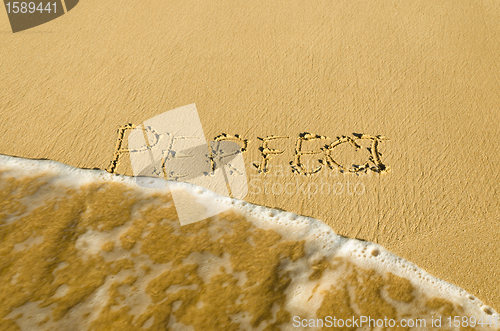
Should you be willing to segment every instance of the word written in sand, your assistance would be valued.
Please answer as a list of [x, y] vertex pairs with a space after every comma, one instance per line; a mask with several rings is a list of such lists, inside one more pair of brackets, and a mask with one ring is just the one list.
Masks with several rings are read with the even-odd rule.
[[[331, 142], [325, 144], [317, 150], [306, 150], [303, 143], [321, 140], [327, 141], [332, 139], [326, 136], [317, 135], [305, 132], [299, 134], [295, 142], [294, 159], [289, 162], [291, 169], [293, 173], [308, 176], [317, 173], [323, 168], [340, 170], [338, 171], [343, 172], [356, 173], [370, 171], [381, 173], [387, 172], [388, 168], [381, 160], [382, 155], [379, 150], [379, 144], [388, 139], [380, 135], [372, 135], [353, 133], [352, 136], [340, 136]], [[367, 140], [371, 141], [371, 146], [366, 148], [369, 153], [368, 159], [364, 164], [356, 165], [349, 167], [342, 165], [333, 158], [332, 154], [333, 150], [343, 144], [348, 144], [356, 150], [364, 148], [358, 143], [362, 140]], [[285, 136], [278, 136], [273, 135], [262, 138], [258, 137], [261, 142], [258, 148], [261, 156], [261, 161], [252, 163], [258, 172], [265, 174], [269, 172], [269, 164], [272, 157], [283, 153], [284, 151], [273, 148], [271, 145], [274, 141], [281, 139], [288, 139], [291, 137]], [[135, 151], [124, 147], [124, 139], [127, 132], [137, 127], [137, 126], [130, 123], [119, 128], [113, 157], [106, 171], [114, 173], [120, 163], [122, 156]], [[239, 134], [232, 135], [224, 133], [215, 137], [213, 141], [233, 141], [240, 145], [242, 154], [247, 151], [250, 140], [242, 138]], [[150, 127], [143, 127], [143, 131], [151, 133], [154, 139], [146, 148], [150, 149], [155, 147], [160, 139], [162, 139], [162, 135]], [[308, 169], [303, 162], [303, 158], [308, 155], [317, 155], [319, 164], [315, 169]]]

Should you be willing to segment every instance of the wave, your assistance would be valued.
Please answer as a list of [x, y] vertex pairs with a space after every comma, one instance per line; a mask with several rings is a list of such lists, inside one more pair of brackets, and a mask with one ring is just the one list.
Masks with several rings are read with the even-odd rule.
[[[183, 183], [166, 183], [160, 179], [152, 179], [155, 189], [138, 186], [133, 177], [110, 174], [104, 171], [79, 169], [48, 160], [32, 160], [0, 155], [0, 303], [0, 326], [2, 330], [212, 330], [291, 330], [328, 328], [334, 321], [341, 330], [355, 330], [364, 317], [366, 323], [360, 326], [370, 329], [382, 327], [376, 323], [396, 323], [394, 327], [403, 327], [403, 321], [412, 329], [429, 329], [440, 320], [443, 328], [454, 329], [457, 315], [474, 330], [498, 329], [499, 314], [464, 290], [432, 276], [414, 264], [393, 254], [378, 244], [338, 236], [330, 227], [318, 220], [217, 195], [203, 188]], [[202, 221], [183, 226], [179, 223], [172, 197], [173, 190], [195, 199], [201, 199], [215, 206], [227, 206], [226, 211]]]

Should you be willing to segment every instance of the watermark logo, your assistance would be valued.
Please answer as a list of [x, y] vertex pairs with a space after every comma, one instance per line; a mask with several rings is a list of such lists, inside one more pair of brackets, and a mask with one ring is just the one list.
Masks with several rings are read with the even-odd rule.
[[23, 31], [51, 21], [63, 15], [73, 9], [78, 4], [79, 0], [54, 0], [18, 1], [4, 0], [4, 3], [10, 23], [13, 33]]
[[[206, 199], [192, 196], [184, 190], [175, 189], [174, 181], [181, 181], [203, 187], [220, 195], [243, 199], [247, 194], [248, 188], [244, 162], [240, 145], [232, 141], [220, 140], [207, 143], [195, 103], [168, 111], [146, 121], [132, 130], [128, 138], [128, 148], [133, 172], [138, 184], [145, 187], [169, 186], [181, 225], [193, 223], [221, 213], [230, 208], [224, 204], [218, 204], [212, 199]], [[168, 182], [151, 180], [151, 177], [163, 178]]]

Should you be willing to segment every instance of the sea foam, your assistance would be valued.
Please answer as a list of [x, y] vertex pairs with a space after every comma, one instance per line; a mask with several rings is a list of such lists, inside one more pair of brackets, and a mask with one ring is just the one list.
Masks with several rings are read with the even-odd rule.
[[[138, 185], [135, 178], [112, 174], [99, 170], [78, 169], [52, 161], [0, 156], [0, 248], [1, 258], [0, 325], [3, 329], [40, 330], [166, 329], [179, 330], [286, 330], [318, 328], [327, 316], [345, 320], [366, 317], [376, 320], [393, 319], [397, 325], [403, 320], [424, 320], [428, 324], [410, 329], [430, 329], [435, 319], [441, 317], [443, 328], [451, 329], [446, 319], [457, 317], [483, 322], [474, 329], [497, 329], [499, 314], [465, 290], [432, 276], [414, 264], [393, 254], [378, 244], [338, 236], [328, 225], [318, 220], [221, 196], [192, 184], [167, 182], [157, 178], [148, 178], [150, 188]], [[180, 227], [170, 190], [179, 190], [206, 205], [216, 204], [228, 207], [221, 215]]]

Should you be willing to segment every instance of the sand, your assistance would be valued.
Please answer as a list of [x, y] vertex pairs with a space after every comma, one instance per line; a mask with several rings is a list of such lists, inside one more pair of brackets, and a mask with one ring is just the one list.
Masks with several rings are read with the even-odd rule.
[[[185, 1], [177, 3], [154, 1], [146, 5], [123, 2], [104, 3], [91, 0], [82, 2], [62, 17], [27, 31], [11, 34], [6, 13], [0, 13], [0, 86], [0, 154], [55, 160], [75, 167], [109, 169], [117, 143], [117, 131], [128, 124], [137, 125], [168, 110], [196, 103], [207, 140], [227, 133], [250, 140], [244, 156], [251, 189], [246, 201], [321, 219], [340, 235], [376, 242], [439, 278], [462, 288], [496, 309], [500, 309], [498, 274], [500, 264], [499, 217], [500, 150], [496, 138], [500, 134], [499, 2], [489, 1], [400, 2], [396, 1], [329, 1], [217, 2]], [[386, 170], [344, 174], [330, 169], [323, 154], [304, 155], [302, 162], [310, 161], [308, 170], [323, 166], [315, 175], [292, 173], [298, 141], [304, 132], [321, 138], [302, 142], [303, 150], [317, 150], [343, 136], [357, 138], [353, 133], [387, 137], [377, 146]], [[346, 142], [333, 151], [336, 162], [347, 167], [369, 163], [371, 140], [356, 141], [364, 148], [357, 152]], [[270, 156], [268, 173], [259, 172], [263, 139], [272, 136], [284, 137], [270, 141], [268, 147], [284, 152]], [[113, 172], [120, 174], [133, 175], [125, 152]], [[323, 183], [330, 183], [330, 192], [320, 192]], [[281, 192], [277, 183], [289, 186], [289, 191]]]

